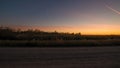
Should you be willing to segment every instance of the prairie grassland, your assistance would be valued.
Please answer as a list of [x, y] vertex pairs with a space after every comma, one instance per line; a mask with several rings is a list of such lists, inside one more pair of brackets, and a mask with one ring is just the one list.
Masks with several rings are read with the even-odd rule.
[[83, 47], [81, 46], [85, 47], [98, 46], [119, 46], [120, 44], [120, 39], [111, 39], [107, 40], [51, 40], [53, 41], [47, 40], [43, 41], [37, 40], [30, 40], [32, 41], [24, 40], [0, 40], [0, 47], [80, 47], [78, 46]]

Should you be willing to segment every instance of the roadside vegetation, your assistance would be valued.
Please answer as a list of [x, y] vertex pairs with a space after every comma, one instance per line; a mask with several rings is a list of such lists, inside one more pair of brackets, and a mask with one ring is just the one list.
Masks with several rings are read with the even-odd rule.
[[0, 27], [0, 47], [74, 47], [85, 46], [89, 47], [94, 46], [119, 46], [120, 44], [120, 35], [81, 35], [81, 33], [61, 33], [54, 31], [56, 32], [46, 32], [38, 30], [35, 30], [29, 29], [25, 31], [20, 30], [16, 30], [6, 27]]

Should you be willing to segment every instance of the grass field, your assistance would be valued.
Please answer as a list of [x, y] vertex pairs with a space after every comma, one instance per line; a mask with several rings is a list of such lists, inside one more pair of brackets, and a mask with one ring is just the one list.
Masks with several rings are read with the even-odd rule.
[[115, 46], [117, 47], [80, 47], [66, 48], [68, 47], [62, 48], [0, 48], [0, 68], [120, 68], [120, 46]]
[[38, 40], [30, 40], [32, 41], [24, 40], [0, 40], [0, 47], [75, 47], [84, 46], [82, 47], [86, 46], [84, 47], [98, 46], [119, 46], [120, 44], [120, 39], [110, 39], [106, 40], [51, 40], [53, 41], [49, 40], [42, 41]]

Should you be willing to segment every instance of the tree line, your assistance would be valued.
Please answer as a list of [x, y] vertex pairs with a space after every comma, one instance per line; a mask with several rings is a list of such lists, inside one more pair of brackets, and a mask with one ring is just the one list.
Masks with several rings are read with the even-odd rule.
[[81, 33], [60, 33], [56, 31], [52, 32], [46, 32], [38, 30], [35, 30], [29, 29], [25, 31], [23, 31], [19, 29], [20, 30], [15, 30], [8, 27], [0, 27], [0, 40], [82, 40], [83, 39], [90, 40], [88, 39], [93, 40], [108, 39], [120, 39], [120, 36], [118, 35], [81, 35]]

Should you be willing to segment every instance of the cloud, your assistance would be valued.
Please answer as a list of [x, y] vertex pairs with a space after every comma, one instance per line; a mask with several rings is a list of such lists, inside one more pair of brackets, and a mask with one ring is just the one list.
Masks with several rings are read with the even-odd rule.
[[106, 6], [107, 8], [120, 15], [120, 11], [118, 11], [107, 5]]

